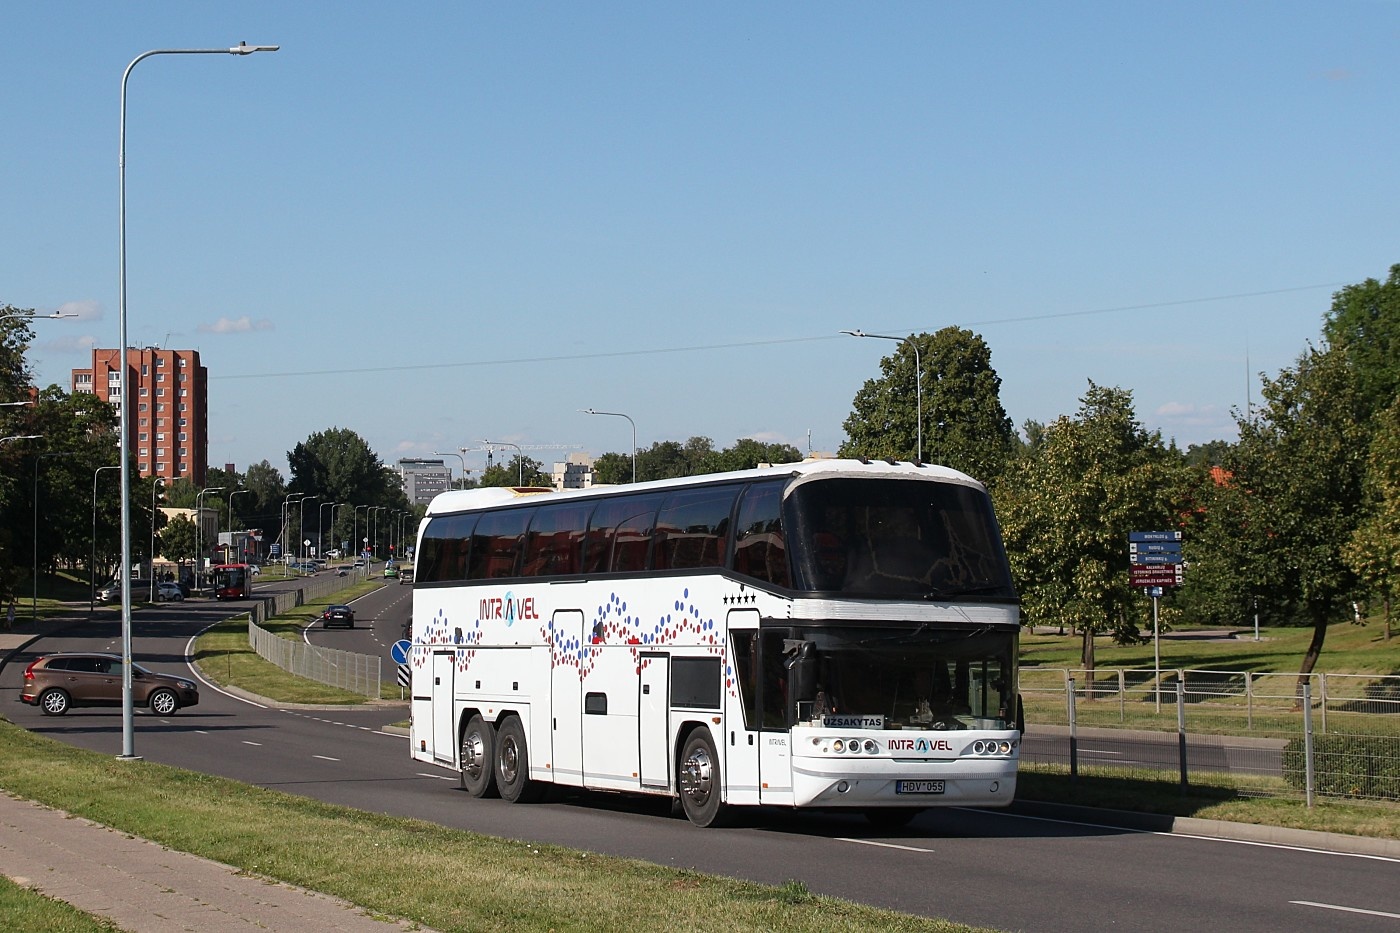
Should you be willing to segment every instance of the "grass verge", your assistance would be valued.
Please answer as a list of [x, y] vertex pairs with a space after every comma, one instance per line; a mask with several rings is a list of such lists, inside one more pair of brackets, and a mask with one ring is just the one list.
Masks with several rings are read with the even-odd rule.
[[663, 904], [668, 928], [677, 930], [892, 931], [966, 931], [969, 927], [880, 910], [810, 893], [799, 880], [773, 887], [557, 847], [492, 838], [424, 822], [359, 811], [145, 761], [125, 762], [38, 736], [0, 720], [0, 786], [10, 792], [173, 848], [223, 862], [248, 872], [338, 896], [380, 914], [403, 917], [443, 931], [502, 929], [525, 931], [604, 930], [611, 931], [654, 930]]
[[0, 918], [4, 918], [7, 929], [41, 933], [46, 930], [64, 933], [119, 933], [119, 927], [104, 919], [92, 916], [62, 901], [51, 898], [21, 886], [0, 875]]

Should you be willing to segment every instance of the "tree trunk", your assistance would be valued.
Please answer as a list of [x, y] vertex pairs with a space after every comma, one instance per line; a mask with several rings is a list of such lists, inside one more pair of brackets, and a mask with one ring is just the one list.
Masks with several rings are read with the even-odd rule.
[[1309, 682], [1312, 673], [1320, 656], [1326, 634], [1328, 623], [1323, 613], [1319, 612], [1314, 614], [1313, 634], [1308, 647], [1303, 658], [1296, 687], [1297, 702], [1294, 708], [1301, 709], [1303, 690], [1304, 685]]

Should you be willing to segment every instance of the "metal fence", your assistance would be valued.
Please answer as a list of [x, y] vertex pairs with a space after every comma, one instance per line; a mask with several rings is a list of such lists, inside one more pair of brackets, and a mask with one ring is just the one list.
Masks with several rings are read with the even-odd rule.
[[1101, 669], [1093, 670], [1022, 668], [1020, 682], [1028, 726], [1022, 753], [1022, 768], [1175, 780], [1181, 784], [1227, 788], [1244, 795], [1306, 798], [1400, 801], [1400, 677], [1316, 673], [1300, 680], [1299, 674], [1201, 670]]
[[289, 673], [376, 699], [380, 698], [381, 682], [381, 661], [379, 657], [317, 646], [282, 638], [256, 624], [323, 596], [339, 591], [359, 581], [354, 575], [345, 577], [331, 576], [306, 578], [299, 589], [280, 592], [263, 601], [249, 613], [249, 644], [258, 655]]

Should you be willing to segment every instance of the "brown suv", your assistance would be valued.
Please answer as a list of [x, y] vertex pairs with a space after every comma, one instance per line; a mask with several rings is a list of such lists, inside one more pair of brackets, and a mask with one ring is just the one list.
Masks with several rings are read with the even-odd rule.
[[[75, 706], [119, 706], [122, 702], [123, 681], [121, 656], [103, 653], [62, 653], [38, 658], [25, 669], [20, 700], [39, 707], [47, 715], [62, 715]], [[172, 716], [179, 708], [198, 704], [199, 698], [197, 684], [190, 678], [152, 672], [133, 662], [132, 669], [132, 705], [147, 707], [156, 715]]]

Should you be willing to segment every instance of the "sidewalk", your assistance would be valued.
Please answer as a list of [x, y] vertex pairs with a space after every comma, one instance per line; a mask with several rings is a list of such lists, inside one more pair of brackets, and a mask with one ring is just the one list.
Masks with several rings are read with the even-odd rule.
[[233, 867], [176, 851], [37, 804], [0, 794], [0, 872], [18, 883], [113, 922], [130, 933], [172, 933], [176, 931], [261, 931], [265, 933], [396, 933], [426, 929], [409, 921], [393, 922], [374, 919], [349, 902], [238, 871]]

